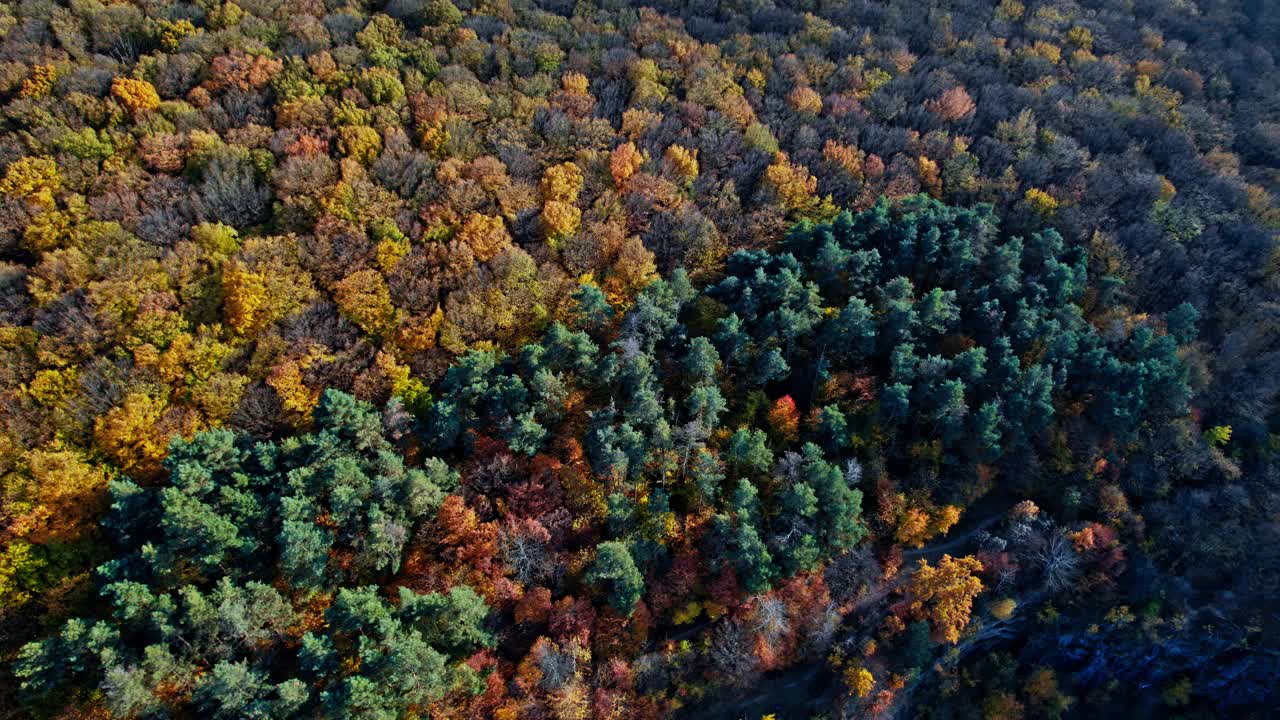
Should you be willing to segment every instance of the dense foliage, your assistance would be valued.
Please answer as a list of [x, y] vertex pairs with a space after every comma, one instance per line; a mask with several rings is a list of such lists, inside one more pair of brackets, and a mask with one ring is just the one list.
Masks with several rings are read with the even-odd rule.
[[[990, 490], [992, 479], [1023, 464], [1072, 418], [1092, 417], [1091, 454], [1108, 456], [1104, 442], [1185, 414], [1187, 387], [1175, 340], [1158, 324], [1143, 321], [1108, 341], [1083, 318], [1086, 260], [1050, 229], [1024, 240], [1001, 232], [988, 205], [964, 211], [918, 196], [792, 229], [781, 252], [740, 251], [728, 259], [725, 278], [698, 293], [682, 270], [645, 288], [625, 315], [615, 316], [596, 285], [581, 285], [568, 324], [553, 323], [542, 339], [510, 353], [471, 350], [443, 375], [438, 396], [415, 420], [397, 399], [382, 413], [331, 389], [320, 399], [311, 433], [268, 444], [218, 429], [173, 442], [159, 486], [115, 481], [107, 527], [121, 549], [96, 574], [109, 616], [68, 622], [58, 634], [21, 650], [15, 670], [30, 698], [87, 684], [116, 715], [142, 715], [168, 708], [236, 716], [396, 717], [437, 704], [454, 712], [575, 715], [573, 702], [659, 714], [706, 680], [743, 684], [762, 671], [827, 650], [841, 621], [883, 581], [879, 562], [858, 547], [871, 530], [915, 546], [955, 525], [966, 503]], [[935, 642], [958, 643], [983, 589], [984, 561], [947, 555], [884, 587], [901, 601], [887, 608], [887, 629], [912, 619], [925, 629], [917, 655], [928, 658]], [[646, 652], [654, 640], [702, 617], [715, 633], [709, 648]], [[1062, 537], [1044, 522], [1018, 539], [1041, 550]], [[1038, 584], [1060, 590], [1071, 580], [1043, 568]], [[866, 492], [876, 493], [879, 516], [868, 522], [861, 509]], [[497, 656], [485, 650], [495, 622], [501, 644]], [[591, 685], [634, 662], [622, 679]], [[891, 683], [873, 701], [892, 702]]]
[[404, 588], [393, 605], [377, 589], [398, 571], [406, 539], [417, 522], [435, 513], [457, 476], [437, 459], [409, 470], [383, 435], [380, 417], [348, 396], [328, 390], [315, 412], [315, 432], [278, 443], [253, 443], [224, 429], [173, 442], [166, 460], [168, 483], [145, 489], [126, 479], [112, 484], [112, 511], [105, 522], [124, 552], [97, 570], [102, 596], [111, 613], [100, 620], [70, 620], [56, 636], [22, 650], [15, 669], [29, 688], [45, 693], [81, 683], [102, 689], [113, 716], [151, 716], [177, 703], [205, 717], [287, 717], [319, 713], [337, 717], [399, 717], [475, 679], [469, 668], [456, 662], [493, 641], [484, 624], [489, 610], [474, 590], [460, 585], [444, 593], [417, 594]]
[[[0, 5], [0, 658], [0, 707], [16, 715], [343, 716], [608, 717], [803, 712], [1008, 717], [1116, 712], [1265, 713], [1276, 698], [1278, 619], [1267, 603], [1280, 581], [1276, 327], [1280, 21], [1262, 0], [712, 2], [515, 0], [28, 0]], [[735, 690], [774, 670], [804, 687], [758, 700]]]

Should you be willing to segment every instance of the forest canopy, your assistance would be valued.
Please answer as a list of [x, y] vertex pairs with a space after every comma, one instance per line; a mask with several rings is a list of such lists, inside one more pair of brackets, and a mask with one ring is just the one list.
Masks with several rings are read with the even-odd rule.
[[[397, 398], [382, 412], [333, 389], [322, 394], [307, 433], [265, 443], [227, 429], [203, 431], [169, 446], [159, 484], [114, 480], [104, 528], [119, 549], [94, 573], [105, 616], [69, 620], [58, 634], [20, 650], [14, 670], [30, 698], [95, 686], [113, 715], [135, 716], [167, 710], [237, 716], [399, 717], [440, 703], [476, 712], [479, 701], [511, 708], [538, 696], [508, 698], [502, 660], [520, 644], [530, 677], [547, 690], [546, 652], [627, 661], [655, 635], [705, 614], [722, 632], [761, 632], [772, 652], [802, 658], [828, 644], [849, 603], [879, 578], [828, 578], [832, 559], [855, 557], [873, 527], [915, 547], [948, 530], [1000, 472], [1045, 448], [1046, 429], [1088, 417], [1098, 458], [1106, 463], [1108, 438], [1133, 438], [1141, 426], [1185, 416], [1188, 387], [1173, 335], [1148, 322], [1108, 341], [1082, 317], [1087, 261], [1051, 229], [1025, 239], [1002, 233], [989, 205], [966, 211], [916, 196], [793, 228], [777, 253], [742, 250], [729, 257], [722, 280], [698, 292], [682, 269], [642, 290], [626, 313], [613, 317], [597, 285], [582, 284], [567, 325], [555, 321], [540, 340], [510, 352], [468, 351], [446, 372], [429, 404], [415, 418]], [[888, 618], [924, 622], [926, 642], [957, 643], [983, 585], [983, 560], [945, 556], [936, 570], [923, 559], [917, 573], [887, 587], [903, 596]], [[765, 667], [744, 639], [686, 663], [740, 683]], [[674, 708], [661, 690], [643, 694], [651, 713]], [[863, 518], [864, 492], [875, 494], [879, 517]]]
[[1280, 626], [1268, 600], [1280, 580], [1276, 320], [1280, 175], [1280, 19], [1261, 0], [696, 2], [601, 0], [27, 0], [0, 6], [0, 718], [160, 717], [577, 718], [1264, 716], [1277, 704]]

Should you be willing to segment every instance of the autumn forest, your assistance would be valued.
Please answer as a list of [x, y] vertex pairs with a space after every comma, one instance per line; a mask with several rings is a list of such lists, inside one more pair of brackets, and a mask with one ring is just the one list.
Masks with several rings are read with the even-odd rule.
[[1271, 717], [1280, 694], [1280, 201], [1280, 15], [1268, 0], [196, 0], [25, 0], [0, 3], [0, 720], [222, 719], [771, 720], [1016, 720]]

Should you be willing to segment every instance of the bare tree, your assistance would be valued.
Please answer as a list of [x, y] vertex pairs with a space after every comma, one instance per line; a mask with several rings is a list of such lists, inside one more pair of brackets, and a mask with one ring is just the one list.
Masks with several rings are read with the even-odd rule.
[[512, 568], [515, 578], [526, 587], [537, 583], [550, 575], [551, 565], [547, 544], [551, 538], [548, 532], [538, 521], [528, 520], [520, 522], [513, 521], [503, 528], [501, 538], [501, 548], [504, 561]]
[[1056, 592], [1070, 586], [1079, 575], [1079, 559], [1073, 546], [1061, 531], [1054, 531], [1035, 549], [1029, 555], [1033, 564], [1040, 569], [1043, 584], [1047, 591]]
[[781, 599], [771, 596], [762, 596], [757, 598], [751, 618], [751, 627], [753, 631], [760, 634], [771, 644], [776, 642], [790, 631], [790, 621], [785, 603]]
[[731, 620], [719, 625], [713, 633], [709, 656], [712, 666], [729, 686], [746, 687], [760, 675], [759, 661], [752, 649], [748, 632], [739, 622]]

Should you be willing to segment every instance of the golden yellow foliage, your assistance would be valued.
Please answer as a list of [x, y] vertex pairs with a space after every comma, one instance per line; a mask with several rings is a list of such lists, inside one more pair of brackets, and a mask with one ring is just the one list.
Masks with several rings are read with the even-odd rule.
[[590, 693], [585, 685], [576, 678], [550, 697], [550, 703], [557, 720], [587, 720], [591, 715]]
[[273, 367], [265, 382], [274, 389], [284, 409], [303, 417], [308, 417], [318, 400], [320, 394], [318, 390], [310, 388], [303, 382], [301, 362], [295, 360], [288, 360]]
[[224, 295], [224, 316], [227, 323], [237, 332], [243, 335], [252, 334], [266, 324], [265, 306], [268, 301], [265, 282], [263, 276], [248, 270], [239, 261], [231, 260], [223, 265], [221, 282]]
[[216, 372], [190, 389], [190, 397], [203, 414], [207, 423], [211, 425], [225, 423], [236, 409], [244, 392], [250, 381], [246, 376], [229, 372]]
[[952, 505], [946, 505], [937, 509], [933, 515], [930, 530], [934, 536], [944, 535], [959, 521], [961, 514], [961, 510], [958, 506]]
[[312, 298], [315, 292], [309, 275], [295, 265], [296, 241], [292, 236], [262, 236], [245, 239], [240, 255], [223, 262], [221, 278], [224, 320], [239, 334], [249, 336], [288, 314]]
[[476, 261], [487, 262], [511, 245], [511, 239], [502, 218], [471, 212], [457, 232], [456, 239], [470, 249]]
[[88, 461], [81, 452], [56, 444], [48, 447], [29, 451], [24, 456], [20, 470], [7, 476], [4, 489], [11, 518], [9, 530], [13, 535], [38, 543], [75, 541], [93, 526], [93, 522], [106, 506], [106, 488], [112, 474], [106, 467]]
[[95, 421], [94, 438], [96, 447], [129, 475], [139, 478], [152, 478], [160, 472], [160, 463], [166, 452], [169, 438], [158, 426], [167, 406], [165, 402], [142, 392], [130, 392], [121, 403]]
[[956, 506], [951, 505], [936, 507], [930, 505], [920, 506], [907, 506], [905, 497], [901, 497], [900, 501], [903, 507], [894, 536], [896, 542], [916, 547], [922, 547], [929, 539], [944, 534], [959, 521], [961, 510]]
[[350, 274], [337, 283], [334, 289], [334, 299], [343, 315], [368, 333], [375, 335], [381, 335], [389, 329], [394, 322], [396, 310], [392, 301], [389, 289], [382, 275], [375, 270], [366, 269]]
[[544, 206], [541, 214], [541, 218], [547, 241], [552, 247], [556, 247], [563, 239], [576, 233], [581, 223], [581, 211], [575, 206], [568, 202], [558, 201], [547, 201]]
[[791, 163], [786, 153], [777, 152], [773, 164], [767, 167], [764, 176], [764, 184], [775, 193], [781, 205], [790, 213], [807, 208], [815, 202], [813, 195], [817, 188], [817, 180], [804, 167]]
[[911, 507], [905, 510], [900, 519], [894, 536], [896, 542], [917, 547], [922, 547], [927, 538], [929, 519], [928, 514], [920, 508]]
[[1069, 30], [1066, 37], [1069, 43], [1083, 51], [1090, 52], [1094, 41], [1091, 31], [1087, 28], [1082, 26], [1077, 26]]
[[1061, 58], [1061, 48], [1054, 44], [1043, 41], [1036, 41], [1032, 47], [1032, 51], [1037, 55], [1044, 58], [1052, 63], [1057, 64]]
[[1051, 195], [1044, 191], [1037, 188], [1030, 188], [1024, 193], [1024, 198], [1030, 207], [1042, 216], [1050, 216], [1054, 214], [1059, 206], [1059, 202]]
[[112, 82], [110, 93], [131, 111], [143, 111], [155, 109], [160, 104], [160, 98], [155, 88], [147, 81], [128, 78], [117, 77]]
[[174, 21], [170, 20], [158, 20], [155, 35], [156, 39], [161, 48], [167, 52], [177, 52], [181, 40], [197, 32], [193, 23], [185, 18]]
[[374, 128], [358, 125], [342, 127], [338, 129], [338, 145], [340, 150], [345, 156], [365, 165], [371, 164], [382, 151], [382, 137]]
[[996, 17], [1001, 20], [1008, 21], [1017, 20], [1021, 19], [1025, 12], [1025, 5], [1017, 0], [1002, 0], [996, 11]]
[[863, 177], [862, 163], [865, 153], [856, 147], [833, 140], [828, 138], [823, 149], [823, 156], [825, 160], [834, 164], [855, 178], [859, 179]]
[[927, 560], [921, 559], [917, 570], [912, 579], [910, 591], [910, 608], [917, 617], [928, 620], [933, 624], [936, 635], [943, 641], [951, 643], [958, 642], [961, 630], [968, 624], [971, 614], [973, 601], [981, 592], [984, 586], [976, 574], [982, 570], [982, 563], [972, 556], [953, 558], [949, 555], [943, 555], [936, 567], [930, 566]]
[[942, 185], [938, 163], [923, 155], [918, 158], [918, 171], [922, 187], [931, 195], [935, 197], [941, 197]]
[[1017, 601], [1011, 598], [1002, 598], [992, 603], [990, 609], [992, 616], [999, 620], [1008, 620], [1013, 614], [1017, 607]]
[[574, 162], [566, 162], [548, 168], [544, 173], [539, 188], [544, 202], [555, 202], [572, 203], [576, 202], [583, 185], [584, 177], [582, 172]]
[[41, 405], [51, 406], [74, 394], [78, 387], [78, 374], [75, 366], [61, 369], [43, 369], [37, 372], [27, 387], [28, 394]]
[[575, 72], [570, 72], [561, 77], [561, 81], [562, 89], [568, 93], [579, 94], [588, 94], [589, 82], [588, 78], [583, 74]]
[[10, 164], [3, 179], [0, 183], [0, 193], [24, 198], [29, 202], [42, 207], [50, 208], [54, 206], [54, 193], [61, 188], [61, 178], [57, 165], [51, 158], [28, 156], [19, 159]]
[[1031, 673], [1023, 687], [1023, 691], [1028, 700], [1033, 703], [1033, 707], [1041, 709], [1049, 717], [1059, 717], [1070, 708], [1074, 702], [1073, 698], [1062, 693], [1059, 687], [1055, 672], [1050, 668], [1040, 668]]
[[408, 238], [384, 238], [375, 248], [375, 264], [384, 272], [390, 272], [399, 261], [409, 253], [411, 248]]
[[22, 82], [20, 93], [21, 97], [40, 98], [48, 96], [52, 90], [56, 75], [56, 68], [50, 64], [41, 64], [31, 67], [31, 75]]
[[402, 320], [396, 338], [396, 344], [408, 352], [419, 352], [430, 349], [436, 346], [438, 333], [444, 318], [443, 310], [438, 306], [430, 316], [416, 316]]
[[690, 150], [678, 145], [671, 145], [664, 151], [664, 161], [672, 175], [682, 184], [687, 186], [697, 179], [699, 172], [699, 165], [697, 157], [697, 150]]
[[857, 665], [851, 665], [844, 670], [844, 681], [851, 694], [860, 699], [865, 698], [870, 694], [875, 685], [875, 679], [871, 672], [863, 666]]
[[672, 618], [672, 623], [676, 625], [683, 625], [693, 622], [702, 612], [702, 604], [696, 601], [692, 601], [677, 608], [674, 612]]
[[623, 134], [633, 139], [637, 139], [649, 128], [662, 121], [663, 115], [659, 113], [639, 108], [630, 108], [623, 112], [621, 130]]

